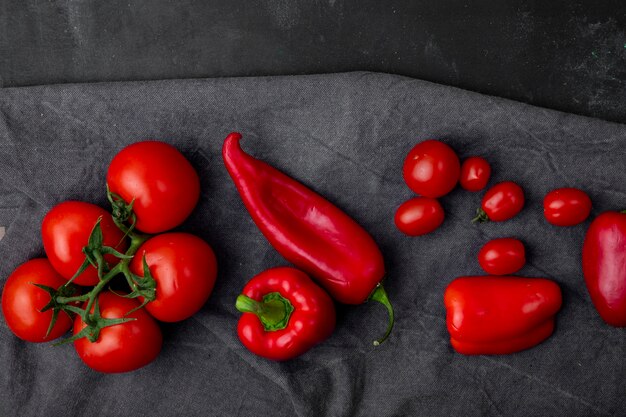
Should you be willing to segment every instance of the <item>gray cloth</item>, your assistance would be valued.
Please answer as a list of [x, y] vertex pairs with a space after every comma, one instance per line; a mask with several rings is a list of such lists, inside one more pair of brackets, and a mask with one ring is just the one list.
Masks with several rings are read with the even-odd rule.
[[[542, 197], [553, 188], [572, 185], [588, 192], [594, 203], [593, 215], [626, 206], [626, 126], [557, 112], [412, 79], [372, 73], [351, 73], [334, 75], [62, 85], [0, 90], [0, 221], [7, 221], [7, 235], [0, 243], [0, 282], [22, 262], [43, 254], [39, 226], [46, 211], [61, 200], [78, 199], [105, 206], [105, 173], [112, 156], [127, 144], [151, 137], [174, 144], [189, 158], [201, 175], [202, 197], [198, 207], [180, 229], [196, 233], [210, 243], [217, 253], [220, 271], [215, 289], [204, 309], [187, 321], [162, 326], [165, 337], [163, 352], [153, 364], [135, 372], [118, 375], [97, 374], [82, 364], [71, 345], [56, 347], [22, 342], [11, 334], [3, 320], [0, 329], [0, 416], [176, 416], [293, 416], [331, 416], [626, 415], [626, 330], [605, 326], [593, 308], [584, 285], [580, 264], [581, 247], [587, 224], [562, 229], [548, 225], [542, 215]], [[386, 288], [397, 312], [396, 326], [389, 340], [378, 348], [371, 342], [385, 331], [386, 313], [380, 305], [339, 306], [337, 329], [331, 338], [302, 356], [286, 363], [273, 363], [249, 353], [237, 339], [234, 300], [248, 279], [265, 269], [286, 264], [255, 227], [223, 165], [220, 152], [223, 139], [233, 129], [243, 133], [243, 148], [316, 190], [350, 214], [373, 235], [384, 253], [387, 270]], [[491, 238], [518, 237], [527, 245], [528, 262], [519, 275], [549, 277], [559, 282], [565, 299], [553, 337], [533, 349], [506, 356], [461, 356], [449, 347], [442, 296], [446, 285], [457, 276], [482, 273], [475, 257], [480, 246]], [[441, 199], [447, 218], [440, 229], [424, 237], [408, 238], [395, 229], [392, 217], [398, 205], [413, 196], [402, 180], [401, 169], [406, 152], [417, 142], [430, 138], [443, 139], [463, 158], [478, 154], [488, 159], [494, 168], [491, 183], [514, 179], [526, 189], [527, 205], [520, 215], [504, 223], [470, 225], [482, 194], [457, 189]]]

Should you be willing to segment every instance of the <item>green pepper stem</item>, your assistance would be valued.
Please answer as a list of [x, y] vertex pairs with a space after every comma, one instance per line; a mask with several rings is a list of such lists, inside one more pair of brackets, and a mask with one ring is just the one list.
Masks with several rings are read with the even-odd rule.
[[373, 346], [378, 346], [386, 340], [390, 334], [393, 328], [395, 320], [393, 307], [390, 301], [384, 288], [380, 282], [370, 296], [369, 300], [375, 301], [381, 304], [386, 308], [388, 312], [388, 316], [389, 320], [387, 329], [383, 337], [373, 342]]
[[262, 301], [255, 300], [243, 294], [239, 295], [236, 300], [235, 307], [241, 312], [255, 314], [259, 319], [263, 325], [266, 331], [272, 331], [281, 330], [287, 327], [289, 320], [294, 308], [290, 301], [277, 292], [265, 294]]

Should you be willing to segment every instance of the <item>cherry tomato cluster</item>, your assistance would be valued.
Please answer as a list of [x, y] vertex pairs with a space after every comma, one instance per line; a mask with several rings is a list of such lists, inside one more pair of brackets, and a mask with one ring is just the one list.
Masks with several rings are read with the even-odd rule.
[[56, 205], [44, 217], [41, 228], [43, 245], [47, 258], [32, 259], [21, 265], [8, 277], [2, 296], [2, 312], [9, 328], [21, 339], [32, 342], [45, 342], [59, 338], [72, 328], [72, 336], [57, 344], [73, 343], [79, 356], [85, 364], [97, 371], [109, 373], [126, 372], [145, 366], [158, 356], [162, 345], [162, 333], [156, 321], [174, 322], [186, 319], [199, 311], [211, 294], [217, 274], [217, 262], [212, 248], [205, 242], [192, 234], [168, 231], [179, 225], [191, 214], [200, 197], [200, 180], [194, 168], [177, 149], [165, 143], [145, 140], [126, 147], [113, 158], [107, 172], [107, 196], [112, 207], [112, 214], [89, 202], [67, 201]]

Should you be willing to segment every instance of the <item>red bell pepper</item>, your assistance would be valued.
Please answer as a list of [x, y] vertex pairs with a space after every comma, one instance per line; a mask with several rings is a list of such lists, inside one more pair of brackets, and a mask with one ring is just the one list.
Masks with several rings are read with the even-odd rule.
[[527, 349], [540, 343], [551, 335], [554, 328], [554, 316], [561, 307], [562, 300], [560, 288], [555, 282], [541, 278], [527, 278], [508, 276], [484, 276], [480, 277], [460, 277], [451, 282], [444, 293], [444, 302], [447, 312], [447, 325], [452, 346], [457, 352], [466, 355], [489, 354], [508, 354]]
[[281, 361], [291, 359], [302, 354], [331, 335], [335, 327], [336, 317], [333, 301], [325, 291], [314, 283], [304, 272], [291, 267], [280, 267], [264, 271], [250, 280], [236, 300], [236, 308], [243, 313], [238, 323], [238, 335], [243, 344], [252, 352], [268, 359]]
[[618, 327], [626, 327], [626, 211], [621, 213], [613, 211], [609, 211], [601, 214], [593, 220], [587, 232], [584, 242], [582, 256], [583, 271], [587, 287], [593, 303], [603, 320], [610, 325]]
[[266, 163], [250, 156], [240, 148], [240, 133], [231, 133], [225, 140], [223, 147], [223, 157], [225, 165], [237, 188], [245, 205], [254, 221], [264, 235], [279, 253], [292, 263], [310, 274], [338, 301], [347, 304], [360, 304], [368, 300], [375, 300], [385, 305], [389, 314], [389, 323], [385, 335], [375, 345], [386, 339], [393, 326], [393, 309], [381, 284], [385, 271], [382, 254], [371, 236], [349, 216], [320, 195]]

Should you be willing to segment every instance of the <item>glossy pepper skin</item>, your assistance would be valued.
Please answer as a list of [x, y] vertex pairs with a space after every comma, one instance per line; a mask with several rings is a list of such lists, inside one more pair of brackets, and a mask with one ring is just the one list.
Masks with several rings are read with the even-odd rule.
[[508, 276], [471, 276], [457, 278], [449, 284], [444, 295], [444, 302], [447, 313], [447, 325], [452, 346], [457, 352], [465, 355], [494, 354], [509, 354], [533, 347], [549, 337], [554, 330], [554, 316], [561, 307], [562, 298], [559, 286], [551, 280], [540, 278], [527, 278]]
[[587, 287], [593, 303], [603, 320], [610, 325], [620, 327], [626, 327], [626, 212], [609, 211], [601, 214], [593, 220], [588, 230], [583, 244], [582, 259], [583, 271]]
[[389, 310], [390, 322], [384, 340], [391, 330], [393, 323], [393, 310], [380, 283], [385, 273], [383, 257], [373, 238], [349, 216], [320, 195], [266, 163], [246, 154], [240, 146], [241, 134], [232, 132], [225, 140], [222, 153], [225, 165], [237, 188], [246, 207], [255, 223], [274, 248], [291, 263], [313, 276], [337, 301], [347, 304], [360, 304], [370, 299], [380, 302]]
[[317, 285], [303, 272], [297, 269], [288, 267], [280, 267], [267, 270], [252, 278], [244, 288], [242, 294], [237, 298], [236, 307], [243, 312], [238, 324], [238, 335], [241, 341], [251, 352], [271, 360], [282, 361], [291, 359], [301, 355], [330, 336], [335, 328], [336, 316], [333, 301], [325, 291]]

